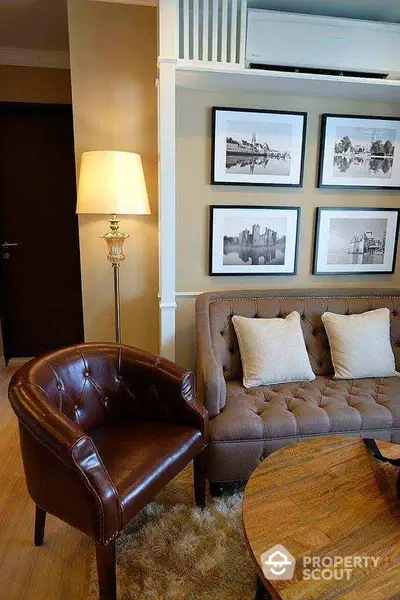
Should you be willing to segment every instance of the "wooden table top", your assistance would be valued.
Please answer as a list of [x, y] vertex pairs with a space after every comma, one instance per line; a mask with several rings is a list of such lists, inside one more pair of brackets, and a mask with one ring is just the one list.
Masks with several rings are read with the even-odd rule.
[[[400, 502], [396, 496], [397, 468], [374, 459], [360, 438], [340, 437], [326, 437], [311, 440], [275, 451], [256, 468], [246, 486], [243, 505], [243, 522], [249, 548], [263, 582], [273, 599], [294, 600], [329, 600], [338, 598], [348, 600], [388, 600], [400, 599]], [[304, 580], [304, 556], [327, 557], [379, 557], [378, 567], [364, 565], [353, 568], [349, 578], [335, 579]], [[264, 577], [261, 567], [261, 555], [277, 544], [283, 545], [297, 560], [293, 579], [288, 581], [269, 581]], [[382, 454], [395, 458], [400, 458], [400, 445], [377, 441]]]

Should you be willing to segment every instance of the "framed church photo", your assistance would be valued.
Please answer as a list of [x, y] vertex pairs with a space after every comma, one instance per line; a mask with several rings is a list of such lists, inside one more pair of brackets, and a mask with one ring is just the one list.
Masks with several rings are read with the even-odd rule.
[[296, 207], [242, 206], [223, 206], [210, 206], [210, 230], [209, 275], [295, 275], [297, 266], [297, 254], [300, 208]]
[[317, 208], [314, 254], [314, 275], [357, 274], [394, 274], [396, 257], [400, 209], [390, 208], [343, 208], [339, 207], [329, 208]]
[[400, 189], [400, 118], [324, 114], [322, 117], [318, 187], [336, 188], [395, 189]]
[[259, 186], [281, 186], [302, 187], [303, 175], [306, 129], [307, 113], [251, 109], [226, 108], [212, 107], [212, 167], [211, 184]]

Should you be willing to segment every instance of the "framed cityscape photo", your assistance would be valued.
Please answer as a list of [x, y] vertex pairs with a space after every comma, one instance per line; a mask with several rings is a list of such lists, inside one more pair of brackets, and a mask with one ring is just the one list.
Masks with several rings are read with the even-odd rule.
[[210, 223], [209, 275], [295, 275], [297, 267], [297, 254], [300, 208], [296, 207], [236, 206], [211, 206]]
[[281, 111], [212, 107], [212, 167], [211, 183], [224, 185], [283, 186], [302, 187], [303, 177], [307, 113]]
[[324, 114], [322, 117], [318, 187], [351, 188], [395, 189], [400, 189], [400, 118]]
[[394, 274], [395, 268], [400, 209], [388, 208], [317, 208], [314, 254], [314, 275], [355, 274]]

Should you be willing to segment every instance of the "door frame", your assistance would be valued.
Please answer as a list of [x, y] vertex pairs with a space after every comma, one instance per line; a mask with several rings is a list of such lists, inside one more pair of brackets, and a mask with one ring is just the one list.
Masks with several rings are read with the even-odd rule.
[[2, 329], [1, 324], [1, 320], [0, 323], [0, 373], [5, 369], [6, 365], [4, 353], [3, 342]]
[[[73, 109], [72, 102], [65, 103], [43, 102], [32, 102], [28, 101], [24, 102], [20, 101], [17, 102], [4, 100], [6, 101], [0, 101], [0, 117], [4, 108], [17, 108], [34, 107], [59, 110], [59, 109], [63, 108], [72, 112]], [[0, 317], [0, 374], [7, 366], [5, 358], [4, 345], [3, 339], [2, 323]], [[82, 305], [82, 328], [84, 324], [83, 315], [83, 302]], [[80, 270], [81, 290], [82, 294], [82, 275]], [[79, 227], [78, 229], [78, 242], [79, 240]], [[0, 307], [2, 299], [0, 295]], [[28, 359], [22, 359], [24, 362]]]

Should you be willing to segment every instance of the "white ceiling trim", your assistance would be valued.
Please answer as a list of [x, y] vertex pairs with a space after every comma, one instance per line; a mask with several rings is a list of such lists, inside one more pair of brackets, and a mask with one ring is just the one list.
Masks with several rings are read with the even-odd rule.
[[57, 51], [39, 50], [5, 47], [0, 47], [0, 65], [24, 66], [63, 69], [70, 69], [68, 52]]

